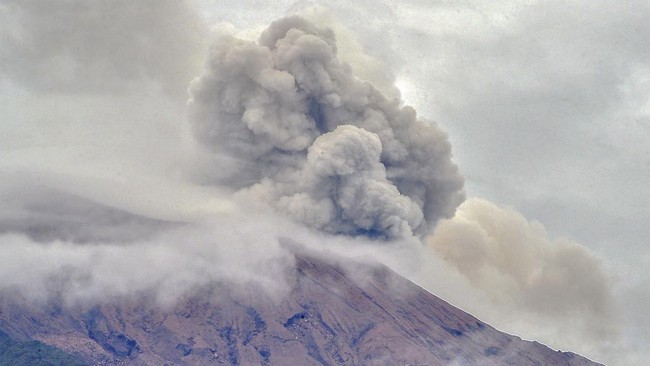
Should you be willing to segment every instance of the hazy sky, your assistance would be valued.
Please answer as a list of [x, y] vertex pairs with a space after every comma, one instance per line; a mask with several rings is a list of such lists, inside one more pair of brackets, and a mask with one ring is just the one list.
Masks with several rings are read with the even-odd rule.
[[[505, 331], [583, 353], [607, 364], [639, 365], [648, 358], [650, 286], [649, 247], [650, 194], [645, 183], [650, 181], [650, 30], [650, 5], [643, 1], [400, 1], [334, 1], [238, 2], [203, 0], [192, 2], [56, 1], [0, 1], [0, 243], [4, 246], [0, 279], [18, 284], [32, 284], [38, 276], [48, 277], [67, 266], [83, 268], [99, 280], [87, 289], [80, 278], [71, 285], [77, 297], [92, 297], [95, 292], [125, 293], [130, 278], [102, 281], [116, 263], [129, 274], [149, 278], [135, 287], [140, 289], [168, 279], [168, 273], [147, 268], [128, 273], [127, 265], [152, 256], [157, 266], [174, 268], [179, 283], [200, 283], [232, 273], [230, 266], [210, 267], [211, 263], [244, 263], [243, 277], [255, 277], [259, 263], [231, 248], [210, 251], [204, 248], [213, 236], [236, 238], [243, 232], [254, 232], [241, 240], [254, 248], [292, 232], [303, 240], [332, 241], [325, 236], [309, 234], [282, 219], [259, 227], [248, 216], [234, 210], [229, 187], [204, 185], [216, 177], [214, 156], [195, 146], [186, 119], [189, 80], [206, 72], [201, 69], [213, 40], [226, 33], [253, 40], [274, 20], [296, 12], [335, 30], [339, 58], [350, 64], [357, 76], [376, 85], [386, 96], [395, 97], [399, 88], [403, 102], [416, 108], [419, 117], [436, 122], [449, 136], [454, 162], [459, 166], [469, 200], [425, 242], [428, 261], [417, 273], [406, 270], [413, 257], [400, 260], [377, 254], [420, 284]], [[191, 237], [195, 240], [184, 252], [186, 262], [170, 264], [180, 254], [174, 240]], [[31, 277], [14, 276], [25, 265], [42, 268]], [[267, 249], [268, 258], [284, 261], [284, 253]]]

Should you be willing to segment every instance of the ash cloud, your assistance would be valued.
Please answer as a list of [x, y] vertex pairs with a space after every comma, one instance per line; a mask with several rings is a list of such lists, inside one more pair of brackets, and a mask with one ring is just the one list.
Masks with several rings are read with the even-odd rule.
[[331, 233], [390, 238], [427, 234], [439, 219], [452, 216], [456, 207], [464, 199], [463, 180], [451, 159], [451, 148], [446, 135], [432, 123], [419, 120], [412, 108], [402, 106], [398, 99], [388, 99], [371, 85], [356, 78], [350, 66], [338, 60], [334, 34], [329, 28], [320, 28], [300, 17], [294, 16], [276, 21], [262, 33], [257, 43], [223, 34], [212, 48], [205, 71], [190, 87], [189, 118], [196, 138], [217, 155], [235, 163], [213, 167], [219, 170], [219, 183], [239, 190], [239, 195], [254, 201], [260, 200], [311, 226]]
[[513, 208], [500, 207], [486, 200], [472, 198], [461, 204], [454, 218], [441, 221], [425, 242], [445, 263], [455, 269], [475, 288], [483, 292], [496, 305], [496, 309], [516, 309], [521, 314], [528, 314], [517, 321], [521, 323], [526, 317], [530, 323], [542, 323], [549, 318], [564, 319], [574, 327], [569, 333], [600, 341], [616, 334], [614, 324], [615, 316], [612, 283], [600, 259], [582, 245], [565, 238], [552, 239], [548, 235], [543, 225], [535, 221], [530, 221]]

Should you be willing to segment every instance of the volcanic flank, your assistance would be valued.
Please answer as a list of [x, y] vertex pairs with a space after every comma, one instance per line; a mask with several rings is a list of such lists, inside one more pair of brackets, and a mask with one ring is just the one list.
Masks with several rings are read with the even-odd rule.
[[214, 285], [207, 295], [185, 298], [169, 310], [143, 300], [138, 301], [113, 302], [90, 307], [63, 308], [54, 302], [41, 306], [34, 306], [26, 302], [4, 302], [0, 308], [0, 328], [16, 339], [36, 339], [61, 349], [90, 364], [113, 365], [203, 365], [212, 364], [247, 365], [494, 365], [598, 365], [574, 354], [554, 351], [538, 343], [525, 341], [497, 330], [418, 287], [384, 267], [371, 266], [348, 259], [324, 258], [322, 253], [302, 253], [298, 250], [290, 293], [278, 302], [272, 300], [262, 301], [252, 292], [233, 294], [226, 285]]

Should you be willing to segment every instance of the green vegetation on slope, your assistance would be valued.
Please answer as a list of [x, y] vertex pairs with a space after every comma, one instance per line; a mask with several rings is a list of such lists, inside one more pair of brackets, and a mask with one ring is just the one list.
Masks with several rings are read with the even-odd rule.
[[83, 366], [85, 364], [73, 356], [66, 353], [61, 350], [38, 341], [17, 341], [11, 338], [6, 334], [0, 331], [0, 366], [19, 366], [23, 365], [34, 366]]

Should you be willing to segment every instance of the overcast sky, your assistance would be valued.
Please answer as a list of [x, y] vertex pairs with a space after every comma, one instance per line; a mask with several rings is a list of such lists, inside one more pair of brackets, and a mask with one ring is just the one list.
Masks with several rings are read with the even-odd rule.
[[[414, 106], [421, 118], [434, 121], [449, 135], [454, 159], [464, 177], [469, 204], [462, 207], [458, 220], [478, 220], [480, 214], [502, 218], [501, 225], [511, 225], [517, 234], [502, 243], [504, 249], [539, 259], [542, 266], [553, 267], [561, 253], [569, 252], [581, 260], [559, 277], [573, 279], [583, 287], [595, 286], [583, 299], [571, 299], [565, 287], [549, 294], [568, 298], [548, 301], [544, 286], [509, 291], [509, 281], [528, 275], [515, 264], [501, 265], [497, 255], [490, 265], [502, 272], [498, 281], [471, 284], [488, 296], [502, 293], [512, 296], [512, 304], [493, 299], [501, 311], [475, 305], [477, 297], [460, 294], [460, 287], [447, 288], [439, 282], [412, 275], [428, 288], [446, 292], [456, 305], [474, 311], [499, 328], [561, 347], [564, 318], [549, 322], [548, 309], [586, 309], [582, 320], [599, 323], [600, 306], [582, 301], [611, 301], [618, 335], [568, 342], [570, 346], [609, 364], [639, 365], [648, 358], [650, 286], [649, 258], [650, 216], [650, 127], [650, 4], [643, 1], [354, 1], [243, 1], [197, 0], [193, 2], [53, 1], [0, 1], [0, 174], [0, 237], [2, 245], [15, 245], [8, 233], [24, 233], [34, 242], [53, 239], [84, 243], [141, 240], [169, 221], [189, 222], [207, 213], [224, 213], [230, 209], [219, 190], [187, 184], [183, 168], [203, 167], [211, 161], [192, 149], [184, 119], [189, 81], [200, 74], [214, 33], [228, 32], [253, 40], [274, 20], [298, 12], [335, 29], [340, 58], [350, 63], [359, 77], [372, 82], [388, 96], [397, 96], [396, 85], [405, 104]], [[440, 238], [455, 235], [458, 222], [450, 221], [430, 245], [441, 253]], [[69, 230], [61, 237], [31, 230], [27, 222], [42, 222], [44, 227]], [[469, 261], [451, 263], [472, 282], [472, 273], [462, 271]], [[491, 242], [467, 244], [471, 250], [488, 250]], [[53, 191], [64, 191], [94, 202], [76, 201]], [[112, 212], [113, 207], [137, 216], [137, 220]], [[543, 315], [538, 318], [516, 313], [527, 309]], [[432, 275], [452, 276], [449, 272], [430, 268]], [[141, 251], [146, 254], [156, 246], [148, 241]], [[87, 223], [85, 232], [75, 232], [79, 222]], [[5, 255], [8, 264], [24, 257]], [[128, 227], [129, 237], [115, 232]], [[549, 331], [535, 326], [549, 323]], [[539, 251], [547, 244], [557, 249]]]
[[650, 177], [650, 44], [646, 41], [650, 31], [650, 3], [643, 1], [410, 1], [300, 2], [239, 4], [202, 0], [204, 14], [212, 22], [229, 22], [242, 29], [267, 23], [287, 12], [314, 4], [322, 4], [336, 20], [354, 32], [367, 53], [386, 63], [394, 75], [406, 103], [414, 106], [420, 115], [435, 121], [449, 133], [455, 159], [465, 177], [468, 196], [484, 198], [501, 205], [513, 206], [531, 220], [541, 221], [551, 237], [568, 237], [587, 247], [601, 257], [615, 282], [614, 296], [627, 307], [637, 330], [629, 331], [630, 340], [646, 343], [650, 319], [645, 310], [650, 303], [649, 242], [650, 192], [647, 188]]

